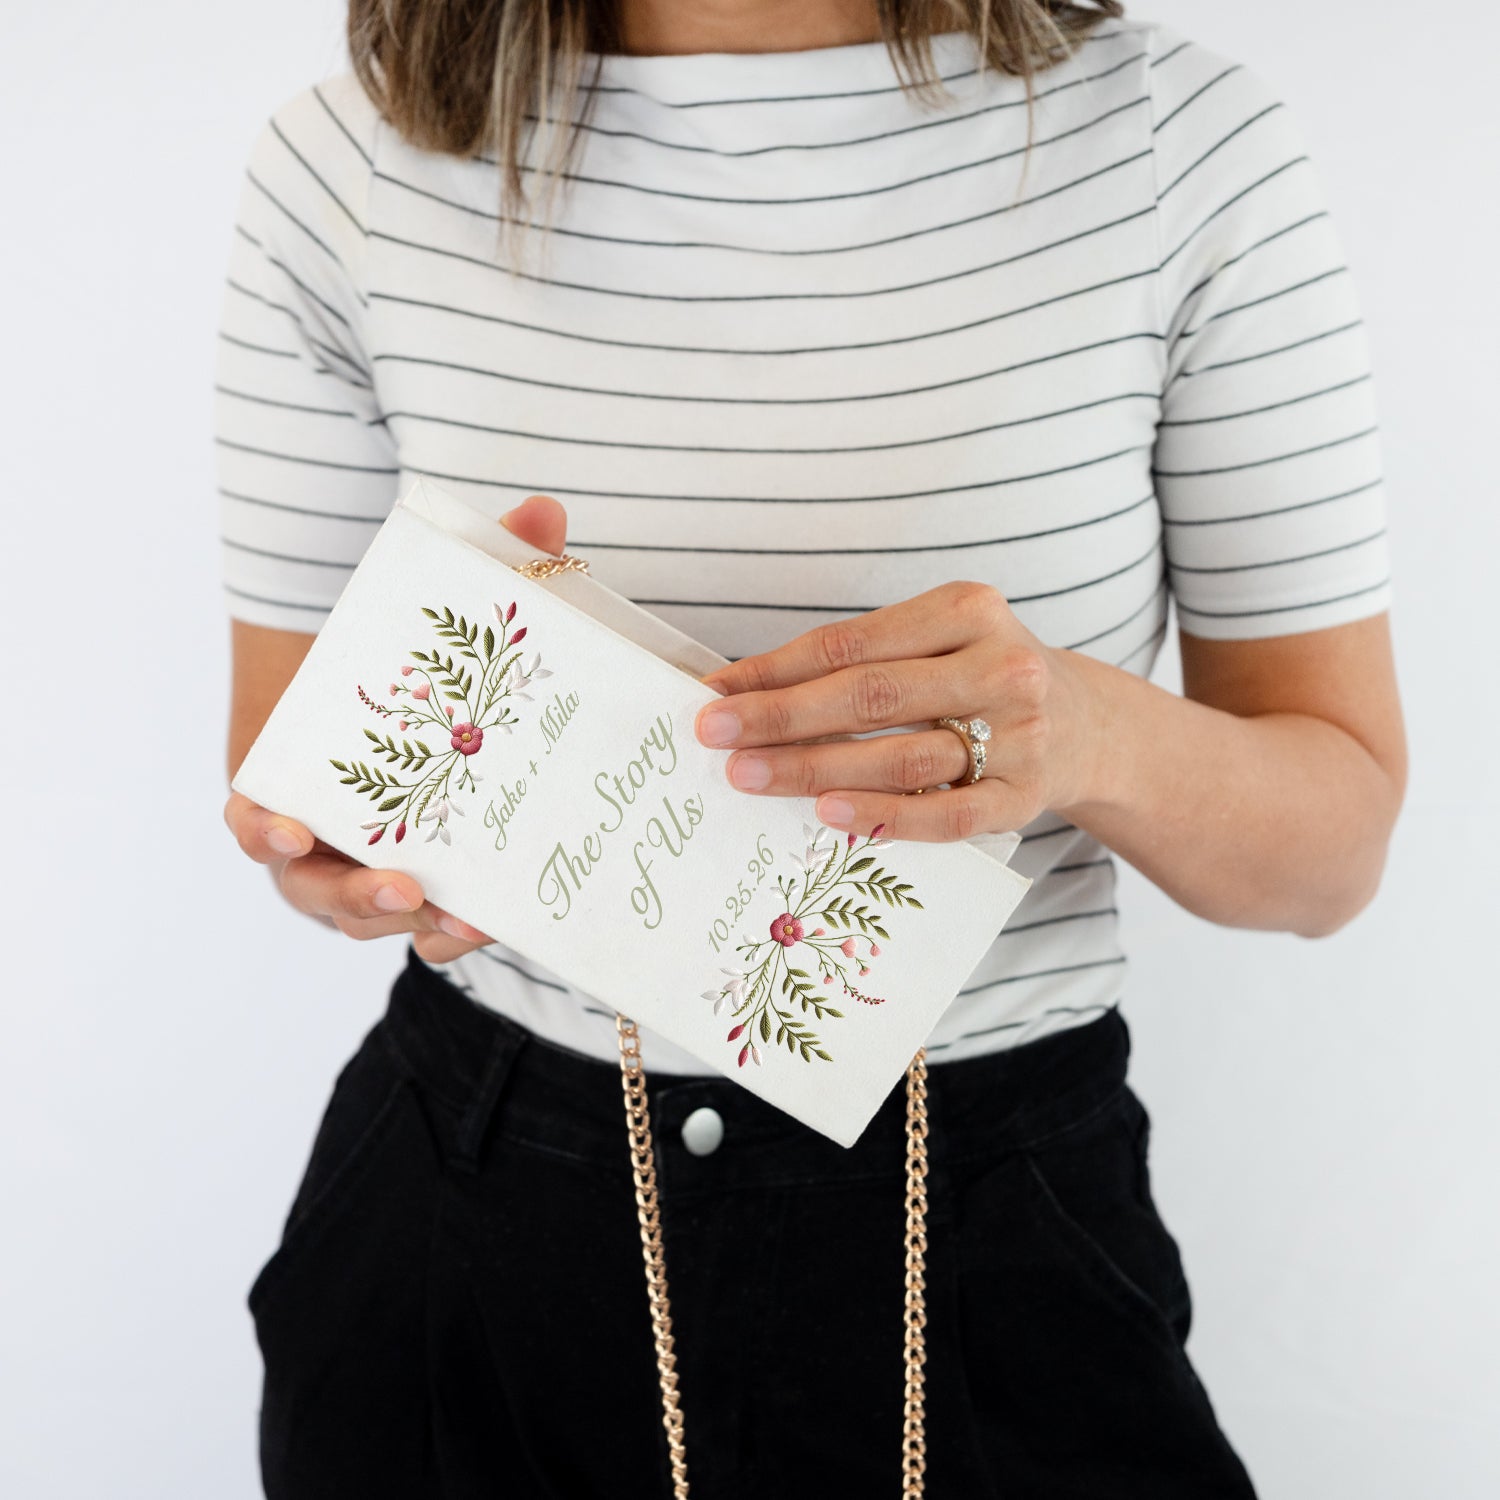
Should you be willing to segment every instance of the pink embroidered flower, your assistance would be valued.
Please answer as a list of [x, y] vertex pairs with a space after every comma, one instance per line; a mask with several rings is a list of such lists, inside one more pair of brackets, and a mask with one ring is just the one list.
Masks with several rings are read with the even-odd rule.
[[389, 694], [393, 696], [399, 692], [400, 690], [399, 684], [394, 682], [390, 684], [389, 690]]
[[790, 913], [783, 913], [770, 924], [770, 937], [785, 947], [791, 947], [802, 939], [804, 931], [802, 922]]
[[885, 824], [881, 823], [872, 830], [870, 837], [873, 840], [879, 838], [885, 828]]
[[742, 1048], [738, 1055], [738, 1065], [743, 1067], [751, 1050], [751, 1044], [747, 1042]]
[[878, 945], [872, 941], [870, 945], [870, 954], [872, 957], [879, 956], [882, 951]]
[[524, 626], [513, 634], [510, 639], [509, 645], [513, 646], [519, 643], [527, 634], [527, 627]]
[[822, 927], [814, 928], [813, 937], [820, 937], [826, 935], [826, 929]]
[[514, 618], [516, 613], [517, 607], [516, 603], [512, 601], [509, 605], [505, 614], [504, 623], [509, 624]]
[[857, 836], [852, 830], [847, 837], [847, 847], [852, 848], [856, 840]]
[[445, 705], [445, 712], [448, 718], [451, 720], [453, 719], [455, 710], [453, 704]]
[[859, 969], [859, 975], [862, 977], [868, 975], [870, 971], [868, 966], [862, 965]]
[[431, 690], [430, 685], [425, 681], [412, 689], [412, 696], [420, 700], [425, 700], [429, 698]]
[[827, 985], [833, 983], [833, 975], [831, 973], [823, 975], [823, 984]]
[[465, 755], [472, 755], [482, 746], [483, 731], [472, 723], [466, 722], [454, 725], [450, 743], [453, 748]]
[[367, 842], [372, 845], [381, 839], [384, 832], [384, 826], [378, 828], [373, 832]]
[[848, 957], [853, 957], [855, 954], [855, 940], [851, 937], [844, 942], [841, 946], [841, 951]]
[[406, 823], [402, 820], [398, 825], [395, 831], [395, 841], [399, 843], [404, 838], [407, 827]]
[[408, 730], [409, 725], [407, 720], [403, 719], [398, 721], [398, 726], [399, 730], [404, 731]]
[[408, 676], [415, 670], [411, 664], [405, 664], [400, 668], [401, 676]]

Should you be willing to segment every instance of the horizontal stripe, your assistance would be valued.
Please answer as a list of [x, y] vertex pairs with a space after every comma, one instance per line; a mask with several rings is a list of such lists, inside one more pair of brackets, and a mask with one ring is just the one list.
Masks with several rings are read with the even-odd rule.
[[263, 405], [273, 406], [282, 409], [297, 410], [310, 414], [348, 419], [355, 415], [350, 411], [333, 408], [311, 406], [303, 403], [276, 399], [269, 397], [235, 389], [216, 383], [213, 388], [221, 394]]
[[[843, 202], [880, 196], [987, 167], [1084, 134], [1120, 114], [1138, 108], [1147, 102], [1147, 96], [1143, 95], [1114, 106], [1084, 123], [1024, 145], [874, 187], [841, 192], [784, 197], [743, 197], [696, 193], [650, 186], [621, 179], [599, 177], [567, 171], [558, 174], [560, 180], [675, 200], [747, 207], [778, 207]], [[538, 169], [523, 164], [521, 171], [535, 175]]]
[[1209, 325], [1221, 319], [1284, 297], [1338, 275], [1347, 274], [1347, 266], [1337, 266], [1287, 286], [1216, 312], [1196, 328], [1184, 329], [1178, 336], [1180, 340], [1196, 337]]
[[219, 539], [222, 545], [260, 556], [312, 566], [328, 567], [351, 572], [356, 564], [339, 560], [313, 558], [261, 548], [221, 535]]
[[219, 446], [284, 462], [356, 472], [393, 475], [401, 472], [397, 467], [362, 465], [260, 447], [218, 436], [215, 440]]
[[1160, 599], [1169, 586], [1164, 573], [1155, 583], [1151, 592], [1141, 604], [1123, 619], [1101, 631], [1079, 640], [1067, 643], [1062, 649], [1078, 650], [1099, 640], [1131, 623]]
[[1294, 612], [1306, 609], [1320, 607], [1382, 589], [1392, 582], [1388, 575], [1375, 583], [1361, 588], [1336, 595], [1289, 605], [1268, 607], [1252, 610], [1224, 611], [1202, 609], [1186, 605], [1178, 601], [1178, 612], [1212, 618], [1229, 618], [1249, 616], [1267, 616]]
[[1367, 493], [1383, 483], [1383, 479], [1377, 478], [1359, 486], [1330, 495], [1278, 507], [1220, 517], [1178, 518], [1164, 518], [1167, 527], [1221, 525], [1266, 518], [1326, 504]]
[[[385, 300], [452, 314], [566, 340], [606, 346], [654, 351], [759, 357], [854, 352], [905, 345], [974, 330], [1078, 296], [1139, 279], [1144, 273], [1133, 273], [1109, 283], [1099, 283], [962, 323], [933, 329], [916, 334], [842, 344], [771, 348], [734, 348], [693, 345], [675, 345], [607, 338], [531, 324], [499, 316], [379, 293], [372, 294], [372, 299]], [[481, 368], [412, 356], [397, 356], [383, 352], [375, 356], [377, 360], [394, 358], [472, 373], [502, 375]], [[1162, 339], [1164, 335], [1154, 331], [1124, 336], [1128, 339]], [[1086, 348], [1107, 347], [1113, 340]]]
[[1253, 354], [1206, 364], [1196, 369], [1181, 371], [1181, 378], [1190, 378], [1208, 371], [1235, 367], [1305, 347], [1325, 339], [1361, 326], [1363, 320], [1355, 320], [1329, 329], [1320, 331], [1293, 342]]
[[432, 471], [411, 465], [407, 466], [411, 473], [441, 481], [466, 483], [491, 488], [502, 488], [556, 496], [565, 494], [611, 496], [616, 499], [633, 499], [720, 504], [731, 503], [769, 504], [833, 504], [872, 503], [921, 498], [979, 490], [1026, 482], [1092, 467], [1143, 450], [1128, 447], [1057, 468], [933, 489], [862, 496], [710, 496], [664, 493], [646, 493], [617, 490], [583, 490], [565, 486], [534, 486], [514, 481], [500, 482], [477, 477]]
[[231, 594], [244, 599], [281, 608], [313, 612], [327, 615], [331, 610], [331, 605], [311, 604], [271, 597], [251, 592], [225, 582], [222, 586]]
[[1157, 469], [1152, 471], [1159, 477], [1181, 478], [1210, 476], [1246, 470], [1283, 462], [1344, 445], [1375, 434], [1378, 430], [1374, 425], [1324, 442], [1288, 452], [1235, 464], [1192, 470], [1173, 470]]
[[[516, 280], [604, 297], [699, 305], [710, 304], [729, 305], [775, 302], [837, 302], [898, 295], [959, 281], [1021, 262], [1151, 215], [1153, 209], [1144, 207], [1129, 214], [1077, 231], [1066, 238], [941, 275], [889, 286], [842, 291], [702, 294], [688, 294], [612, 287], [557, 279], [517, 270], [502, 272]], [[491, 269], [500, 269], [476, 258], [460, 256]]]
[[1123, 955], [1108, 958], [1061, 966], [1026, 973], [1003, 976], [972, 987], [965, 987], [959, 991], [960, 996], [967, 996], [984, 992], [1004, 985], [1089, 969], [1121, 964], [1127, 962]]
[[1104, 514], [1057, 526], [991, 538], [955, 542], [866, 547], [804, 548], [717, 547], [622, 541], [569, 540], [570, 550], [624, 550], [649, 553], [688, 553], [698, 555], [832, 556], [857, 555], [894, 555], [974, 549], [1033, 539], [1091, 527], [1133, 512], [1156, 499], [1155, 494], [1148, 494], [1135, 502]]
[[[1026, 99], [1001, 100], [965, 114], [954, 114], [876, 133], [828, 141], [790, 142], [732, 150], [685, 142], [669, 141], [634, 130], [604, 128], [583, 120], [548, 119], [544, 122], [551, 127], [575, 126], [580, 133], [604, 139], [632, 141], [665, 150], [737, 160], [785, 152], [809, 153], [871, 145], [950, 125], [966, 125], [973, 120], [1026, 107]], [[1136, 52], [1100, 71], [1048, 89], [1037, 89], [1035, 100], [1037, 107], [1053, 96], [1100, 81], [1141, 60], [1147, 54]], [[524, 117], [532, 125], [542, 123], [535, 114]], [[495, 157], [481, 157], [487, 165], [498, 166]]]
[[1285, 399], [1238, 411], [1202, 417], [1161, 420], [1157, 425], [1161, 428], [1196, 426], [1234, 420], [1278, 410], [1341, 391], [1366, 382], [1372, 378], [1368, 371], [1351, 379]]
[[448, 369], [522, 385], [596, 396], [665, 400], [684, 404], [758, 407], [814, 406], [890, 399], [952, 389], [1138, 340], [1155, 340], [1161, 336], [1153, 333], [1136, 333], [1055, 351], [1025, 360], [931, 384], [884, 391], [822, 397], [744, 397], [691, 393], [655, 394], [585, 386], [542, 380], [511, 373], [383, 351], [375, 356], [376, 363], [396, 362]]
[[964, 1032], [946, 1042], [927, 1045], [924, 1049], [927, 1055], [949, 1049], [961, 1042], [1034, 1026], [1038, 1018], [1064, 1014], [1075, 1015], [1104, 1014], [1118, 1009], [1118, 1002], [1108, 1005], [1095, 1005], [1080, 1007], [1063, 1006], [1046, 1008], [1023, 1020], [1000, 1023], [994, 1026]]
[[[986, 433], [1028, 426], [1127, 400], [1158, 400], [1154, 392], [1128, 392], [1094, 401], [965, 430], [877, 444], [777, 448], [717, 445], [654, 443], [542, 433], [402, 411], [388, 412], [386, 421], [405, 420], [525, 439], [534, 442], [640, 451], [777, 456], [839, 455], [896, 450], [959, 441]], [[636, 392], [609, 393], [629, 398], [672, 402], [695, 399]], [[834, 400], [870, 399], [866, 397], [817, 398], [819, 404]]]
[[1215, 567], [1192, 567], [1177, 563], [1172, 564], [1172, 573], [1177, 574], [1221, 574], [1242, 572], [1277, 566], [1283, 566], [1332, 555], [1365, 545], [1386, 536], [1388, 528], [1382, 527], [1368, 535], [1333, 546], [1291, 556], [1263, 561]]
[[247, 504], [320, 518], [377, 526], [385, 520], [385, 514], [378, 517], [359, 516], [307, 507], [250, 495], [221, 488], [217, 492], [224, 498]]

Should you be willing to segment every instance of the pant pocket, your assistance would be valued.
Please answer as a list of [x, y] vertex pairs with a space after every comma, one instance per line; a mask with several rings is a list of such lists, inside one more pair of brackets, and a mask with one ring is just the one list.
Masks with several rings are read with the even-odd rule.
[[283, 1227], [278, 1246], [259, 1270], [245, 1298], [252, 1316], [258, 1319], [266, 1312], [306, 1247], [310, 1246], [355, 1195], [362, 1169], [377, 1154], [382, 1136], [394, 1117], [392, 1107], [401, 1080], [385, 1052], [376, 1025], [337, 1076], [313, 1140], [310, 1154]]
[[262, 1482], [268, 1500], [321, 1500], [330, 1495], [358, 1495], [363, 1500], [405, 1500], [431, 1491], [429, 1363], [426, 1316], [432, 1244], [442, 1188], [442, 1165], [425, 1103], [413, 1082], [387, 1057], [377, 1036], [356, 1054], [335, 1085], [281, 1244], [263, 1268], [248, 1297], [264, 1367], [258, 1434]]
[[1191, 1320], [1191, 1299], [1177, 1242], [1163, 1222], [1150, 1192], [1147, 1158], [1150, 1119], [1134, 1093], [1124, 1086], [1111, 1106], [1079, 1131], [1065, 1134], [1024, 1153], [1025, 1169], [1041, 1226], [1055, 1243], [1059, 1256], [1069, 1260], [1145, 1332], [1183, 1347]]

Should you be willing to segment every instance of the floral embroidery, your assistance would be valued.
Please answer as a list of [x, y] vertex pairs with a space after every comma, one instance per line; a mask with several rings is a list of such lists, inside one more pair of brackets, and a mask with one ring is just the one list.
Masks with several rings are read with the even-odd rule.
[[884, 952], [876, 938], [890, 941], [877, 901], [893, 908], [923, 908], [911, 893], [913, 887], [879, 864], [874, 853], [891, 845], [880, 824], [862, 842], [851, 832], [841, 848], [831, 829], [803, 824], [808, 841], [804, 857], [791, 859], [804, 873], [795, 877], [778, 876], [777, 885], [784, 910], [769, 923], [769, 937], [738, 944], [743, 969], [721, 969], [727, 980], [701, 997], [713, 1001], [715, 1015], [729, 1006], [736, 1021], [727, 1034], [728, 1043], [741, 1042], [737, 1063], [763, 1063], [761, 1045], [782, 1046], [804, 1061], [833, 1059], [804, 1017], [843, 1019], [843, 1015], [822, 992], [837, 985], [834, 994], [869, 1005], [885, 1004], [885, 999], [863, 991], [852, 981], [870, 974], [870, 962]]
[[[364, 729], [374, 757], [387, 763], [385, 767], [360, 760], [330, 760], [344, 784], [377, 803], [380, 816], [359, 826], [371, 831], [368, 843], [375, 844], [393, 824], [396, 843], [426, 818], [431, 826], [425, 838], [451, 844], [450, 816], [464, 815], [452, 794], [463, 790], [476, 791], [481, 777], [472, 770], [472, 758], [482, 749], [487, 730], [509, 735], [520, 721], [510, 700], [532, 701], [527, 688], [552, 675], [535, 652], [525, 664], [517, 647], [527, 633], [525, 625], [512, 629], [517, 607], [513, 601], [506, 609], [493, 604], [495, 624], [483, 627], [448, 609], [421, 608], [439, 638], [453, 648], [449, 652], [413, 650], [388, 690], [388, 703], [378, 702], [358, 684], [356, 694], [369, 711], [396, 722], [396, 733], [418, 732], [414, 740]], [[448, 737], [449, 751], [436, 753], [419, 735], [423, 725], [435, 726]], [[395, 772], [415, 774], [410, 781]]]

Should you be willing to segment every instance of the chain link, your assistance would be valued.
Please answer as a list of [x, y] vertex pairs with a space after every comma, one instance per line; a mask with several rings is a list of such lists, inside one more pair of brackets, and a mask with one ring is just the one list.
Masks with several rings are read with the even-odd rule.
[[[617, 1013], [623, 1094], [630, 1140], [630, 1153], [660, 1385], [662, 1414], [671, 1460], [674, 1500], [686, 1500], [689, 1495], [682, 1414], [680, 1407], [651, 1128], [636, 1023]], [[925, 1049], [919, 1049], [907, 1070], [904, 1355], [905, 1379], [902, 1446], [903, 1496], [922, 1500], [925, 1481], [925, 1295], [927, 1132]]]
[[559, 556], [535, 559], [522, 564], [510, 565], [513, 570], [530, 579], [541, 580], [566, 572], [573, 571], [589, 573], [588, 561], [569, 554], [563, 554]]

